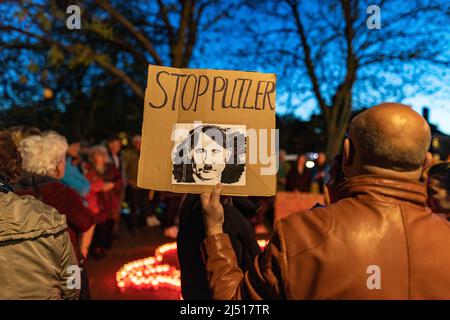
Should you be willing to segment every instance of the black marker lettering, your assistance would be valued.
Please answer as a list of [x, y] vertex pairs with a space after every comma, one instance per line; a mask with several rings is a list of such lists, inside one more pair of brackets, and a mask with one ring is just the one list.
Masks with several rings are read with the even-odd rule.
[[[263, 110], [265, 107], [265, 101], [267, 96], [267, 99], [270, 109], [273, 110], [276, 108], [272, 106], [270, 98], [270, 94], [275, 92], [275, 83], [271, 81], [268, 81], [266, 85], [263, 101]], [[269, 88], [269, 83], [271, 86], [270, 90]]]
[[233, 102], [235, 94], [236, 88], [238, 81], [237, 79], [234, 80], [234, 84], [230, 99], [229, 100], [229, 105], [227, 106], [226, 102], [227, 96], [227, 92], [229, 92], [228, 87], [228, 79], [225, 80], [225, 85], [224, 94], [222, 100], [222, 108], [239, 108], [239, 100], [236, 106], [233, 106]]
[[153, 103], [149, 101], [149, 103], [150, 107], [155, 108], [160, 108], [164, 107], [167, 102], [168, 97], [166, 92], [160, 81], [160, 77], [162, 73], [169, 75], [169, 73], [164, 71], [161, 71], [156, 74], [156, 81], [158, 85], [161, 89], [164, 95], [164, 99], [162, 104], [158, 106], [153, 104]]
[[178, 89], [180, 80], [180, 78], [188, 76], [184, 74], [179, 74], [173, 73], [170, 75], [178, 77], [177, 78], [176, 81], [175, 91], [174, 92], [172, 107], [172, 110], [175, 110], [175, 105], [177, 94]]
[[[184, 111], [185, 110], [189, 110], [191, 107], [195, 99], [195, 94], [197, 83], [197, 79], [195, 75], [191, 74], [192, 75], [188, 75], [184, 84], [181, 94], [181, 105]], [[188, 108], [187, 109], [184, 105], [184, 100], [186, 88], [188, 84], [189, 80], [189, 79], [193, 78], [194, 80], [194, 86], [192, 90], [192, 98]]]
[[260, 108], [258, 108], [258, 100], [259, 96], [264, 94], [264, 92], [260, 92], [261, 83], [266, 81], [258, 81], [258, 82], [255, 95], [255, 110], [263, 110]]
[[[196, 111], [196, 110], [198, 99], [201, 95], [204, 95], [207, 91], [209, 84], [209, 79], [208, 77], [204, 75], [200, 75], [198, 81], [198, 83], [196, 97], [194, 108], [194, 111]], [[205, 84], [206, 83], [204, 90], [201, 92], [202, 79], [204, 79], [206, 80]]]
[[[224, 78], [219, 76], [218, 77], [214, 77], [213, 85], [212, 100], [212, 107], [211, 105], [212, 110], [216, 110], [214, 108], [215, 97], [215, 94], [219, 92], [224, 90], [225, 82]], [[217, 81], [219, 79], [223, 80], [222, 81], [222, 87], [220, 89], [216, 89]]]
[[249, 84], [249, 85], [246, 92], [245, 98], [243, 104], [243, 109], [252, 109], [255, 107], [251, 106], [247, 107], [246, 104], [248, 96], [249, 93], [252, 85], [253, 80], [249, 79], [248, 78]]
[[240, 88], [238, 99], [238, 108], [240, 108], [242, 95], [244, 87], [245, 87], [245, 81], [247, 81], [247, 79], [242, 78], [238, 78], [239, 81], [242, 81], [242, 84]]

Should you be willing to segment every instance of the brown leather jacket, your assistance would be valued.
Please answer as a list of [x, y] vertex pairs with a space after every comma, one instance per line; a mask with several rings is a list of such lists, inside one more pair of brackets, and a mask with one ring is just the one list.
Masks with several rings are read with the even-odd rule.
[[367, 175], [350, 178], [336, 190], [340, 201], [326, 208], [318, 208], [291, 215], [277, 222], [274, 236], [261, 255], [256, 258], [252, 269], [243, 274], [237, 265], [233, 250], [227, 234], [219, 234], [205, 239], [203, 249], [207, 262], [207, 272], [214, 299], [450, 299], [450, 223], [426, 209], [426, 190], [421, 183], [409, 180], [395, 180], [386, 177]]

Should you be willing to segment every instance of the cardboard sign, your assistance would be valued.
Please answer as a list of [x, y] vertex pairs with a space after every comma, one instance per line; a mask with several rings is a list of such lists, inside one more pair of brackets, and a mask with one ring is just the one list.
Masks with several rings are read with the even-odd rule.
[[275, 74], [222, 70], [190, 69], [180, 69], [150, 65], [148, 71], [148, 82], [145, 95], [141, 150], [138, 175], [138, 186], [146, 189], [184, 193], [196, 193], [209, 192], [216, 183], [221, 182], [224, 186], [223, 194], [234, 195], [273, 196], [276, 191], [276, 184], [278, 135], [275, 129], [275, 108], [276, 78]]

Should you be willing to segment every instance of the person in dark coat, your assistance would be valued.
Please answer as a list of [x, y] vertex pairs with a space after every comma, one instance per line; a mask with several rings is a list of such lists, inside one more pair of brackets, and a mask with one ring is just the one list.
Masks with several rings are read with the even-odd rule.
[[[212, 298], [208, 285], [205, 265], [201, 252], [201, 244], [205, 236], [205, 233], [201, 208], [200, 195], [188, 194], [184, 199], [181, 205], [179, 231], [177, 239], [177, 248], [181, 274], [181, 288], [183, 299], [189, 300], [210, 299]], [[247, 198], [239, 197], [226, 197], [224, 200], [225, 220], [224, 225], [224, 232], [229, 234], [240, 267], [244, 270], [249, 269], [254, 259], [261, 251], [255, 237], [253, 229], [246, 217], [254, 214], [258, 211], [258, 206]]]
[[437, 214], [450, 221], [450, 162], [445, 162], [432, 166], [428, 172], [427, 187], [428, 198], [427, 202], [432, 211]]
[[306, 160], [306, 155], [299, 155], [297, 161], [297, 166], [292, 166], [290, 171], [287, 176], [286, 191], [290, 191], [309, 192], [311, 183], [311, 171], [305, 166]]
[[113, 210], [120, 204], [120, 194], [122, 187], [122, 182], [120, 172], [112, 165], [107, 163], [107, 150], [102, 146], [96, 146], [91, 148], [89, 155], [90, 163], [85, 165], [86, 177], [91, 184], [91, 189], [87, 197], [88, 205], [95, 216], [96, 224], [91, 251], [95, 259], [100, 259], [104, 257], [107, 249], [112, 247], [114, 225], [115, 223]]
[[108, 154], [109, 161], [113, 167], [115, 171], [120, 174], [120, 180], [121, 188], [115, 191], [115, 200], [112, 209], [112, 219], [114, 222], [113, 233], [116, 238], [118, 237], [118, 231], [121, 214], [122, 204], [124, 197], [125, 190], [124, 187], [126, 179], [125, 174], [121, 152], [122, 147], [122, 143], [118, 135], [114, 135], [109, 137], [106, 143]]

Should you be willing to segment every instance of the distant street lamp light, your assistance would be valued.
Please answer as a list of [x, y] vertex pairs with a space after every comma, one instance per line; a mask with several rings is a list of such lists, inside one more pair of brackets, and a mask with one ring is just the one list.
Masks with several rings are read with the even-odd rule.
[[53, 98], [53, 93], [52, 89], [48, 88], [44, 88], [44, 90], [43, 94], [45, 99], [49, 99]]
[[122, 146], [127, 146], [129, 144], [128, 137], [127, 133], [125, 132], [120, 132], [118, 135], [119, 138], [121, 142]]
[[306, 162], [305, 166], [310, 169], [314, 167], [315, 165], [314, 161], [309, 160], [309, 161]]
[[432, 140], [432, 147], [435, 149], [439, 149], [440, 147], [440, 141], [438, 137], [434, 137]]

